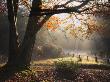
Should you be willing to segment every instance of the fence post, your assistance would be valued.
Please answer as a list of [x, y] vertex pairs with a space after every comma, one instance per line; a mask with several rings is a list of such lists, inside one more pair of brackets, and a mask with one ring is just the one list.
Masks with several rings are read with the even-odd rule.
[[82, 60], [81, 56], [79, 54], [78, 58], [78, 62], [81, 62]]
[[89, 56], [87, 56], [87, 61], [89, 61]]
[[95, 57], [95, 62], [99, 63], [98, 62], [98, 59], [96, 55]]

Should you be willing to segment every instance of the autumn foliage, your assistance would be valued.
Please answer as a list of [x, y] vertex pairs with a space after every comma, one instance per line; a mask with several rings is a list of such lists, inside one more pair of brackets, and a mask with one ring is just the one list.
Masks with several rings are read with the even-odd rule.
[[45, 25], [48, 30], [54, 31], [58, 28], [61, 23], [60, 18], [56, 16], [54, 16], [50, 17], [50, 18], [46, 23]]

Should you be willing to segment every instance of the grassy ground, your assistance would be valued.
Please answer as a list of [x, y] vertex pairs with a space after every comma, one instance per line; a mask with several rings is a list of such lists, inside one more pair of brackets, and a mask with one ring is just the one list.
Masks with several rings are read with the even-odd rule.
[[[40, 64], [44, 64], [53, 65], [55, 63], [53, 62], [60, 61], [72, 61], [76, 62], [80, 59], [77, 57], [63, 57], [61, 58], [54, 58], [42, 60], [37, 61], [33, 61], [32, 63], [33, 65]], [[89, 60], [86, 59], [86, 57], [81, 58], [81, 61], [78, 62], [82, 64], [98, 64], [99, 65], [104, 63], [104, 61], [100, 59], [98, 59], [98, 62], [96, 62], [94, 57], [89, 57]]]
[[[59, 61], [78, 61], [78, 58], [76, 57], [67, 57], [63, 58], [60, 58], [50, 59], [35, 61], [33, 61], [31, 66], [30, 69], [32, 70], [27, 70], [21, 71], [17, 73], [13, 74], [15, 75], [11, 77], [7, 80], [4, 82], [110, 82], [110, 71], [109, 69], [105, 70], [106, 69], [100, 69], [104, 66], [101, 67], [97, 65], [103, 65], [102, 60], [99, 61], [98, 59], [98, 62], [95, 62], [94, 58], [89, 58], [89, 62], [87, 59], [86, 61], [86, 58], [79, 62], [80, 63], [84, 66], [84, 65], [88, 68], [79, 68], [79, 70], [77, 70], [74, 74], [74, 76], [70, 76], [73, 78], [70, 79], [62, 77], [57, 76], [57, 72], [55, 71], [54, 62]], [[92, 67], [94, 67], [95, 64], [97, 66], [101, 68], [92, 69], [92, 68], [91, 67]], [[90, 67], [90, 66], [90, 65], [92, 66]]]

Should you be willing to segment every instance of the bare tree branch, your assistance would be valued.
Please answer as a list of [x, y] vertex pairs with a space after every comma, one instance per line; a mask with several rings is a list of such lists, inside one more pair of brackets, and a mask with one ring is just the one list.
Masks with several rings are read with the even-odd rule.
[[[78, 10], [80, 9], [87, 4], [88, 4], [89, 0], [84, 1], [82, 4], [81, 4], [78, 6], [65, 8], [63, 9], [58, 9], [59, 7], [64, 6], [66, 5], [64, 3], [64, 5], [57, 6], [57, 10], [55, 5], [55, 8], [51, 9], [41, 9], [39, 13], [37, 10], [36, 8], [32, 13], [32, 15], [37, 15], [35, 14], [40, 15], [49, 15], [63, 13], [69, 13], [73, 12], [80, 13], [86, 10], [88, 9], [86, 9], [82, 11]], [[66, 3], [67, 4], [73, 0], [70, 0], [70, 1]], [[40, 12], [41, 12], [41, 13], [40, 14]]]

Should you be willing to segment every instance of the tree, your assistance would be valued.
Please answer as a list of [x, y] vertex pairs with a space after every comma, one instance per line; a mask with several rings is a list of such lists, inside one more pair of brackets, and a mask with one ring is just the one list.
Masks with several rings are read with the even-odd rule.
[[[38, 22], [40, 18], [39, 14], [40, 15], [41, 14], [40, 10], [41, 0], [36, 0], [38, 1], [34, 0], [33, 0], [31, 12], [30, 13], [28, 22], [27, 27], [25, 34], [24, 39], [20, 47], [20, 54], [19, 58], [20, 62], [19, 60], [19, 65], [25, 66], [29, 66], [30, 64], [31, 59], [32, 51], [35, 41], [36, 37], [36, 33], [38, 32], [41, 27], [39, 26], [39, 22]], [[33, 15], [31, 14], [35, 11], [33, 10], [37, 10], [37, 15]]]
[[[16, 27], [17, 16], [18, 4], [18, 0], [7, 0], [8, 16], [9, 24], [9, 32], [10, 30], [9, 35], [9, 56], [8, 60], [7, 65], [11, 65], [15, 64], [16, 60], [18, 53], [18, 42], [17, 41], [18, 37]], [[15, 62], [13, 62], [14, 60]]]

